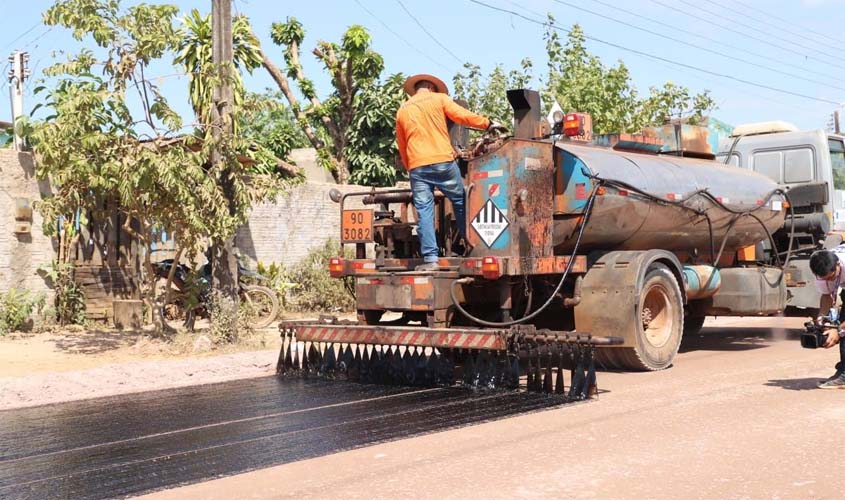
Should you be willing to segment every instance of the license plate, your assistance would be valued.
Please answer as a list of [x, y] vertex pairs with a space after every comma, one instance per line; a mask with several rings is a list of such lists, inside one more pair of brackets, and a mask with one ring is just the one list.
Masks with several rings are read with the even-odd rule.
[[364, 243], [374, 241], [373, 226], [373, 209], [359, 209], [357, 210], [345, 210], [342, 212], [341, 231], [341, 241], [344, 243]]

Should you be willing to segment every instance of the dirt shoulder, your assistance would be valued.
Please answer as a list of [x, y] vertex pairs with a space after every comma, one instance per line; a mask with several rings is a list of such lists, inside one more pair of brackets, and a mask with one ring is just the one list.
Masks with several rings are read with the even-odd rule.
[[169, 337], [159, 337], [148, 331], [127, 332], [98, 328], [69, 328], [40, 333], [19, 333], [0, 338], [0, 410], [112, 395], [224, 381], [233, 379], [268, 375], [274, 372], [280, 342], [277, 327], [259, 331], [235, 345], [215, 346], [202, 331], [195, 333], [182, 332]]

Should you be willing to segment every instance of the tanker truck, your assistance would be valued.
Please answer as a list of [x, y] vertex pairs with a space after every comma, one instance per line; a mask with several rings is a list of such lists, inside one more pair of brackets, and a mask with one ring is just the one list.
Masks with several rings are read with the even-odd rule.
[[317, 321], [283, 322], [278, 372], [340, 373], [353, 379], [414, 384], [447, 384], [457, 381], [477, 387], [519, 387], [583, 398], [596, 393], [595, 366], [626, 370], [662, 370], [672, 365], [683, 336], [698, 332], [706, 316], [760, 316], [781, 314], [788, 304], [784, 266], [788, 264], [797, 219], [785, 189], [767, 175], [719, 162], [711, 152], [683, 148], [667, 153], [663, 139], [655, 134], [592, 135], [589, 115], [556, 113], [553, 126], [541, 116], [539, 93], [521, 88], [506, 93], [515, 115], [513, 135], [486, 135], [469, 145], [461, 127], [451, 128], [454, 143], [465, 146], [459, 160], [466, 187], [466, 241], [461, 241], [451, 206], [439, 192], [435, 197], [435, 225], [441, 256], [438, 271], [415, 271], [422, 262], [415, 232], [416, 218], [409, 188], [331, 194], [341, 213], [341, 241], [349, 250], [328, 262], [331, 275], [355, 287], [357, 322], [328, 317]]

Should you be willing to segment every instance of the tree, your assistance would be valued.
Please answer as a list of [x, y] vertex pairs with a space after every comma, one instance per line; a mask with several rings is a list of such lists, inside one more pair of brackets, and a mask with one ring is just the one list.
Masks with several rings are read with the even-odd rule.
[[[348, 151], [350, 132], [356, 119], [362, 116], [356, 112], [357, 95], [363, 90], [377, 84], [383, 68], [383, 58], [372, 49], [370, 35], [363, 26], [355, 25], [348, 27], [339, 44], [320, 40], [311, 52], [323, 64], [330, 77], [335, 90], [324, 103], [318, 96], [313, 82], [305, 76], [300, 60], [305, 31], [301, 23], [294, 18], [287, 18], [284, 23], [272, 23], [271, 36], [274, 43], [283, 47], [286, 70], [285, 74], [262, 52], [264, 65], [283, 93], [306, 136], [317, 151], [322, 163], [331, 170], [338, 181], [344, 183], [350, 179]], [[293, 92], [288, 77], [295, 82], [308, 103], [304, 108]]]
[[[197, 135], [182, 135], [182, 121], [147, 74], [151, 62], [175, 53], [182, 41], [173, 21], [178, 11], [176, 6], [139, 4], [123, 10], [117, 0], [58, 0], [44, 15], [45, 24], [69, 27], [77, 40], [92, 38], [102, 56], [86, 48], [44, 71], [55, 80], [46, 91], [45, 104], [51, 115], [32, 124], [32, 137], [38, 160], [37, 176], [50, 181], [55, 193], [38, 206], [47, 221], [73, 221], [78, 213], [101, 215], [106, 211], [119, 210], [125, 221], [123, 229], [145, 245], [145, 298], [152, 309], [152, 271], [150, 260], [154, 230], [164, 228], [178, 241], [177, 260], [185, 249], [197, 250], [209, 240], [229, 238], [242, 223], [252, 202], [267, 195], [266, 182], [247, 175], [238, 155], [246, 150], [246, 144], [236, 138], [227, 138], [222, 145], [212, 136], [208, 122], [196, 123]], [[216, 147], [223, 151], [223, 161], [218, 165], [209, 165], [209, 151]], [[227, 195], [220, 180], [223, 172], [231, 172], [233, 191]], [[131, 95], [140, 106], [139, 111], [129, 105]], [[214, 71], [208, 77], [212, 84], [217, 77]], [[54, 228], [57, 224], [45, 223], [44, 228]]]
[[527, 88], [532, 78], [533, 63], [527, 58], [521, 61], [520, 69], [511, 71], [506, 73], [502, 65], [496, 65], [486, 78], [486, 82], [482, 81], [483, 77], [480, 66], [469, 63], [464, 64], [465, 73], [459, 72], [454, 76], [453, 81], [455, 98], [466, 100], [467, 108], [474, 112], [488, 117], [500, 123], [511, 123], [513, 119], [513, 112], [506, 95], [507, 90], [512, 89]]
[[248, 92], [245, 96], [242, 111], [236, 124], [241, 136], [252, 145], [250, 156], [257, 162], [254, 171], [263, 174], [275, 174], [277, 170], [277, 159], [288, 160], [291, 149], [305, 147], [310, 143], [296, 122], [291, 109], [283, 104], [283, 98], [280, 92], [267, 91], [263, 93], [256, 93]]
[[[201, 15], [197, 9], [192, 9], [191, 13], [182, 19], [183, 24], [179, 32], [178, 52], [174, 62], [181, 65], [189, 76], [189, 94], [194, 111], [201, 123], [209, 123], [211, 119], [208, 107], [212, 100], [214, 88], [211, 84], [212, 80], [208, 77], [212, 67], [212, 31], [210, 15]], [[238, 69], [246, 70], [251, 74], [254, 69], [262, 65], [260, 45], [250, 26], [247, 16], [239, 15], [233, 19], [232, 27], [233, 41], [233, 53], [235, 65]], [[233, 74], [234, 106], [243, 105], [245, 91], [242, 78], [239, 72]]]
[[397, 169], [398, 150], [395, 138], [395, 121], [397, 111], [407, 97], [403, 89], [404, 75], [395, 73], [383, 83], [372, 83], [356, 95], [354, 105], [354, 118], [348, 130], [348, 141], [346, 147], [346, 156], [350, 170], [350, 182], [357, 184], [375, 186], [393, 186], [401, 172]]
[[694, 121], [699, 120], [716, 106], [708, 91], [690, 97], [689, 89], [668, 82], [661, 88], [652, 87], [648, 98], [640, 98], [636, 89], [631, 82], [628, 69], [621, 61], [612, 67], [606, 67], [598, 57], [587, 52], [583, 31], [577, 23], [570, 29], [565, 45], [561, 40], [554, 26], [554, 19], [550, 14], [549, 21], [544, 37], [548, 56], [548, 76], [543, 94], [547, 104], [556, 100], [565, 111], [577, 111], [589, 113], [592, 117], [594, 131], [599, 134], [606, 133], [637, 132], [646, 126], [661, 124], [668, 118], [690, 118]]

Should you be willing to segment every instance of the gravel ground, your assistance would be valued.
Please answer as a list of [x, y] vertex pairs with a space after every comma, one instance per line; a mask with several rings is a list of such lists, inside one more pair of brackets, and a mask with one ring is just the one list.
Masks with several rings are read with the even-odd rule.
[[42, 405], [74, 400], [218, 382], [244, 378], [266, 376], [274, 373], [279, 349], [273, 349], [196, 358], [131, 362], [105, 365], [85, 370], [34, 373], [23, 376], [0, 378], [0, 410]]

